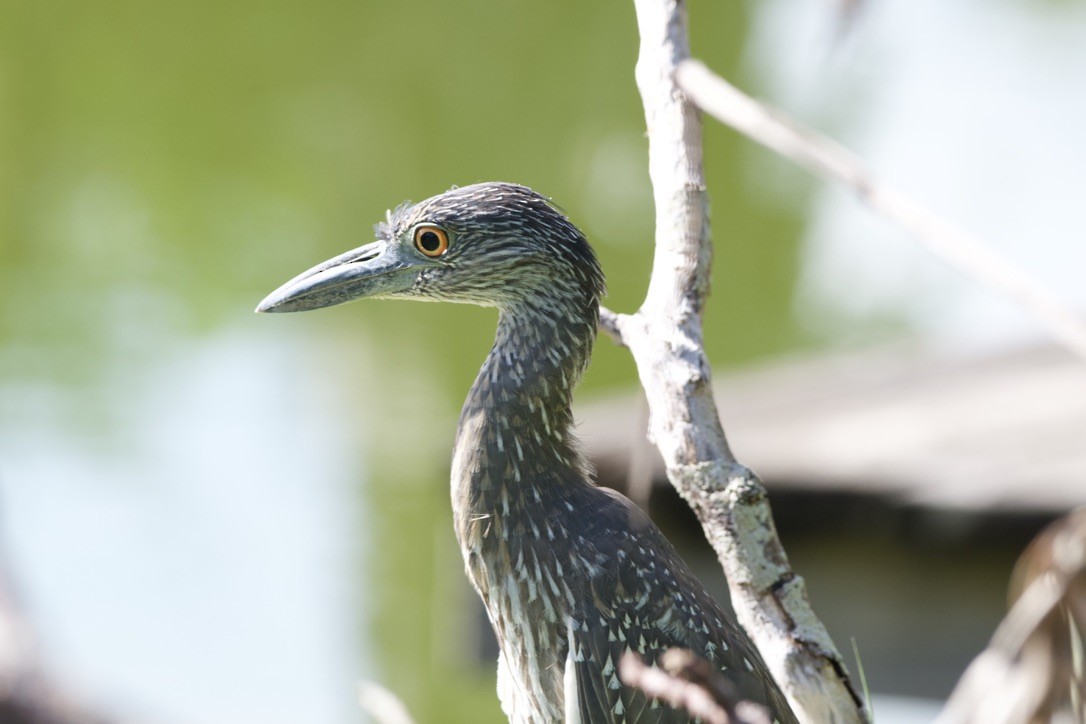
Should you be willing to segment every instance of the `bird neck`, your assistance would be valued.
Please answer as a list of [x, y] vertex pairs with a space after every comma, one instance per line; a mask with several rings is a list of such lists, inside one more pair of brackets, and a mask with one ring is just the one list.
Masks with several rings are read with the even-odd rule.
[[569, 486], [587, 484], [587, 466], [572, 436], [571, 393], [589, 360], [598, 322], [598, 303], [594, 297], [567, 305], [540, 297], [535, 304], [524, 303], [500, 309], [495, 342], [470, 392], [461, 415], [453, 464], [453, 504], [461, 540], [470, 533], [470, 518], [509, 516], [513, 511], [566, 497]]

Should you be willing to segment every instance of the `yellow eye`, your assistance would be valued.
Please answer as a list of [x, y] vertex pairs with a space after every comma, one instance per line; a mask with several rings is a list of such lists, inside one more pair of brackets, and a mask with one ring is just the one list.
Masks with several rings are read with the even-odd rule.
[[414, 244], [421, 253], [429, 257], [438, 257], [447, 252], [449, 246], [448, 233], [443, 229], [433, 225], [421, 225], [414, 230]]

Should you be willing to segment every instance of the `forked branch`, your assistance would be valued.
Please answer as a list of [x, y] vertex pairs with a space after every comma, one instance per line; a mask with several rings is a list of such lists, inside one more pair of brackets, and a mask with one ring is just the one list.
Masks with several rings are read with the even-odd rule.
[[706, 195], [701, 158], [701, 127], [697, 111], [682, 94], [674, 81], [676, 67], [689, 56], [684, 5], [676, 0], [635, 0], [641, 42], [635, 75], [644, 106], [649, 140], [649, 165], [657, 214], [653, 271], [645, 301], [639, 311], [631, 316], [605, 312], [601, 327], [632, 351], [650, 407], [649, 436], [660, 451], [671, 482], [694, 509], [726, 572], [737, 617], [759, 649], [798, 717], [804, 722], [866, 722], [867, 715], [834, 643], [809, 606], [803, 580], [792, 571], [775, 529], [764, 489], [756, 476], [735, 460], [728, 446], [711, 390], [709, 365], [702, 342], [701, 314], [707, 292], [711, 254]]
[[676, 68], [676, 80], [683, 92], [698, 106], [718, 120], [826, 180], [840, 183], [874, 211], [910, 232], [932, 253], [977, 282], [1010, 298], [1032, 314], [1057, 341], [1086, 361], [1086, 326], [1082, 314], [1070, 308], [1053, 295], [1045, 286], [1005, 259], [979, 238], [954, 226], [915, 201], [874, 177], [859, 157], [831, 139], [803, 126], [779, 111], [750, 98], [697, 61], [686, 59]]

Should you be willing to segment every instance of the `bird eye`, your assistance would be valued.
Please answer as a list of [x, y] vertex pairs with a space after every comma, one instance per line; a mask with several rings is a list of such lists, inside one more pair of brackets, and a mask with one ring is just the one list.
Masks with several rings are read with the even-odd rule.
[[441, 256], [448, 250], [449, 245], [448, 234], [444, 229], [431, 225], [421, 225], [414, 230], [414, 244], [419, 251], [426, 256], [434, 258]]

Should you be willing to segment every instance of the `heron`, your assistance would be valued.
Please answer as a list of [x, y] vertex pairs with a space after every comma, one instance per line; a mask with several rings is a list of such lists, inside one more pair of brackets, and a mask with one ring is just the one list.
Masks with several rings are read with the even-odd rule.
[[453, 522], [469, 579], [483, 601], [500, 647], [497, 689], [502, 708], [512, 723], [559, 722], [593, 724], [688, 722], [689, 715], [622, 683], [618, 661], [630, 651], [652, 662], [669, 647], [688, 648], [723, 672], [741, 698], [765, 705], [781, 724], [797, 722], [757, 649], [693, 574], [667, 539], [640, 508], [618, 492], [597, 485], [573, 431], [572, 391], [587, 367], [597, 332], [605, 276], [585, 236], [549, 199], [522, 185], [493, 182], [455, 188], [416, 204], [402, 203], [374, 228], [376, 241], [327, 260], [287, 282], [260, 303], [258, 312], [293, 312], [327, 307], [362, 298], [392, 298], [466, 303], [498, 308], [496, 339], [467, 397], [458, 423], [451, 468]]

